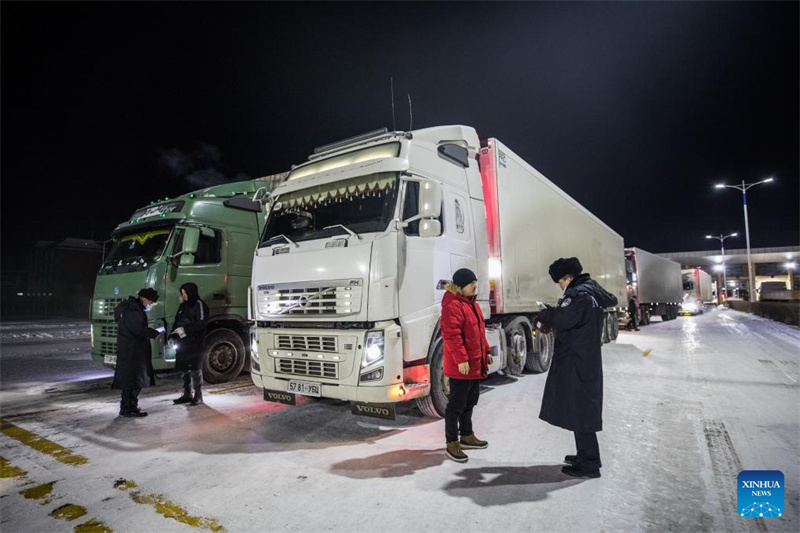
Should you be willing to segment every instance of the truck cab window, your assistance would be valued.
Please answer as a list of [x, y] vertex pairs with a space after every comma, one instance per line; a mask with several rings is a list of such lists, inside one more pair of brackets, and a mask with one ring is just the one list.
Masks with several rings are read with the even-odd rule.
[[[213, 238], [202, 235], [200, 237], [197, 250], [195, 257], [194, 265], [211, 264], [217, 264], [221, 262], [221, 253], [222, 237], [221, 232], [215, 230]], [[182, 249], [183, 243], [184, 232], [180, 231], [173, 250], [176, 252]]]

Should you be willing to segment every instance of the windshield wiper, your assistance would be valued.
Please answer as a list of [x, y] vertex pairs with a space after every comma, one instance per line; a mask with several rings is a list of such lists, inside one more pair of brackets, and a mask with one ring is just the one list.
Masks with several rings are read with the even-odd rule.
[[276, 239], [282, 238], [283, 239], [290, 244], [295, 245], [293, 246], [298, 247], [300, 246], [290, 239], [285, 235], [284, 234], [280, 234], [272, 237], [269, 239], [261, 243], [260, 246], [265, 246], [269, 245], [269, 243]]
[[358, 240], [362, 240], [362, 237], [344, 225], [342, 224], [337, 224], [329, 226], [323, 228], [323, 230], [329, 230], [327, 229], [337, 228], [337, 227], [342, 229], [351, 235], [356, 237]]

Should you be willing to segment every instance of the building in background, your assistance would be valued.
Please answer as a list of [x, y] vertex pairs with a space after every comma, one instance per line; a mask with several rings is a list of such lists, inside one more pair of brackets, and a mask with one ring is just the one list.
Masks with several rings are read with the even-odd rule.
[[33, 246], [10, 253], [4, 253], [2, 259], [2, 277], [0, 285], [0, 312], [3, 319], [18, 317], [55, 317], [59, 316], [88, 317], [96, 274], [101, 264], [103, 252], [102, 244], [92, 240], [67, 238], [60, 241], [37, 241]]

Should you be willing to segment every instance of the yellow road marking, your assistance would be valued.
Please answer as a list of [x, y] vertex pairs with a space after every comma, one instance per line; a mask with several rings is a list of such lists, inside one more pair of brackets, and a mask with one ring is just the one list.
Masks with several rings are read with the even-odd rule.
[[213, 391], [210, 391], [208, 394], [214, 395], [219, 394], [224, 394], [231, 391], [246, 388], [254, 388], [256, 387], [252, 384], [242, 384], [244, 385], [240, 385], [224, 389], [217, 390]]
[[0, 457], [0, 478], [13, 478], [25, 476], [27, 472], [11, 464], [8, 460], [1, 456]]
[[96, 519], [91, 519], [86, 522], [82, 524], [77, 525], [74, 529], [74, 533], [113, 533], [113, 531], [109, 528], [102, 522]]
[[23, 490], [19, 492], [25, 499], [43, 500], [42, 505], [48, 504], [52, 501], [50, 497], [53, 489], [53, 485], [57, 482], [53, 481], [53, 482], [42, 484]]
[[[157, 512], [167, 518], [170, 518], [193, 527], [210, 530], [216, 532], [224, 532], [225, 530], [216, 519], [194, 516], [189, 515], [187, 511], [181, 507], [169, 501], [165, 500], [164, 496], [160, 494], [144, 494], [137, 490], [132, 490], [129, 495], [134, 502], [145, 505], [152, 505]], [[136, 483], [123, 479], [118, 479], [115, 483], [115, 488], [123, 491], [136, 488]]]
[[649, 356], [652, 351], [651, 347], [643, 352], [643, 357], [649, 357]]
[[72, 521], [85, 515], [87, 512], [84, 507], [73, 504], [66, 504], [57, 508], [50, 513], [50, 517], [61, 519], [68, 521]]
[[17, 426], [5, 420], [0, 420], [0, 430], [4, 434], [40, 452], [51, 456], [58, 461], [73, 466], [77, 466], [89, 463], [88, 459], [80, 455], [75, 454], [68, 449], [60, 445]]

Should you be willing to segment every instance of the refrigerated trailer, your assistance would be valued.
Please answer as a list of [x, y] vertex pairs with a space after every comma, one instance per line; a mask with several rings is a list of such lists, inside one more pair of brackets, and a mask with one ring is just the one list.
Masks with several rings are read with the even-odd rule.
[[[488, 371], [520, 375], [524, 369], [541, 373], [549, 368], [554, 344], [552, 334], [542, 335], [533, 327], [541, 302], [555, 305], [562, 292], [547, 274], [550, 263], [560, 257], [578, 257], [587, 271], [625, 306], [625, 278], [623, 238], [495, 138], [481, 147], [475, 129], [464, 126], [441, 126], [406, 133], [382, 130], [316, 149], [307, 162], [294, 168], [287, 179], [269, 197], [268, 219], [253, 262], [251, 312], [256, 324], [251, 333], [251, 376], [266, 400], [294, 404], [297, 394], [350, 400], [353, 413], [393, 417], [395, 403], [414, 399], [426, 416], [443, 416], [450, 381], [444, 376], [440, 317], [442, 296], [453, 272], [462, 267], [473, 269], [479, 280], [478, 302], [487, 320], [486, 336], [495, 358]], [[618, 307], [606, 309], [604, 340], [616, 337]]]
[[659, 315], [665, 321], [677, 318], [683, 294], [681, 268], [680, 264], [646, 251], [640, 248], [633, 247], [625, 249], [625, 262], [627, 278], [628, 302], [632, 297], [637, 303], [637, 323], [643, 325], [649, 324], [651, 315]]
[[689, 314], [693, 315], [703, 313], [705, 306], [713, 303], [713, 299], [711, 278], [710, 274], [699, 268], [682, 270], [683, 286], [683, 293], [681, 307], [681, 314]]

